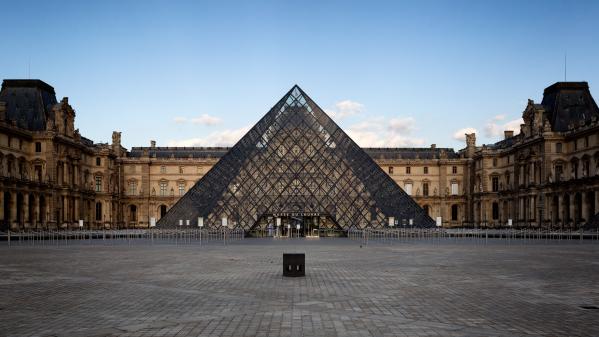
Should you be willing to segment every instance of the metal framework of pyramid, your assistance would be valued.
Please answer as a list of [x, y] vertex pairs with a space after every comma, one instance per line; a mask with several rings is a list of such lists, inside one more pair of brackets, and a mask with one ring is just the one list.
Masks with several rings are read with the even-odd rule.
[[380, 228], [388, 226], [390, 216], [402, 222], [413, 218], [413, 226], [426, 227], [434, 226], [434, 222], [414, 200], [408, 195], [318, 106], [296, 85], [246, 134], [172, 207], [158, 223], [158, 227], [176, 227], [180, 220], [187, 220], [196, 225], [200, 216], [205, 227], [220, 227], [223, 218], [227, 218], [228, 226], [250, 230], [261, 217], [278, 213], [291, 214], [314, 214], [330, 217], [341, 229], [360, 228]]

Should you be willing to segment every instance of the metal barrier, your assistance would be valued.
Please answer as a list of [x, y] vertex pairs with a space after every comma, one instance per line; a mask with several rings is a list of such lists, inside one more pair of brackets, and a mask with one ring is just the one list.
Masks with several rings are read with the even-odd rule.
[[12, 231], [0, 232], [0, 242], [5, 240], [7, 246], [19, 245], [23, 246], [50, 245], [93, 244], [132, 244], [136, 243], [157, 244], [211, 244], [216, 243], [225, 245], [245, 239], [245, 231], [242, 229], [131, 229], [119, 230], [115, 229], [113, 230], [51, 230], [29, 231]]
[[369, 228], [365, 229], [359, 229], [353, 228], [347, 231], [347, 236], [350, 240], [361, 241], [362, 245], [370, 242], [389, 243], [422, 241], [439, 242], [463, 242], [486, 243], [490, 240], [501, 242], [533, 243], [554, 242], [574, 242], [574, 241], [599, 243], [599, 229], [595, 230], [564, 230], [560, 231], [543, 229], [475, 229], [467, 228], [451, 229], [429, 228], [405, 228], [400, 227], [396, 228], [374, 229]]

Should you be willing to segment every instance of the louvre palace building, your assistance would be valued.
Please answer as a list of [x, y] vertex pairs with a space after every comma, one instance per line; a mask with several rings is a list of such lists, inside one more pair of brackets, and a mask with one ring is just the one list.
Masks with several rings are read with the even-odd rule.
[[67, 97], [57, 100], [53, 87], [40, 80], [3, 80], [0, 95], [0, 230], [58, 229], [78, 227], [81, 219], [85, 228], [145, 228], [155, 221], [161, 226], [178, 225], [181, 221], [202, 222], [207, 226], [215, 226], [228, 218], [229, 225], [248, 229], [266, 225], [273, 218], [303, 218], [307, 226], [337, 226], [342, 228], [397, 225], [417, 225], [434, 226], [438, 220], [443, 227], [505, 227], [509, 222], [513, 227], [569, 228], [576, 229], [586, 226], [597, 226], [599, 207], [599, 111], [586, 82], [558, 82], [546, 88], [540, 103], [529, 100], [522, 114], [524, 122], [518, 135], [506, 130], [504, 140], [491, 144], [476, 144], [476, 134], [467, 134], [465, 147], [458, 150], [433, 146], [422, 148], [359, 148], [298, 86], [293, 87], [263, 118], [263, 112], [253, 112], [260, 121], [233, 147], [162, 147], [150, 140], [150, 146], [124, 148], [121, 144], [121, 132], [113, 132], [111, 144], [96, 143], [80, 134], [75, 127], [75, 111]]

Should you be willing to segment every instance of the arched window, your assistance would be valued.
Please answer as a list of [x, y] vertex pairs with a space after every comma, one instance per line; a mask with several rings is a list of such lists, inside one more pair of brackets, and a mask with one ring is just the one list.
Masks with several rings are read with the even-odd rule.
[[457, 221], [458, 219], [459, 214], [458, 205], [453, 204], [451, 207], [451, 220], [453, 221]]
[[160, 218], [164, 217], [167, 211], [167, 206], [165, 205], [160, 205], [159, 209], [160, 217]]

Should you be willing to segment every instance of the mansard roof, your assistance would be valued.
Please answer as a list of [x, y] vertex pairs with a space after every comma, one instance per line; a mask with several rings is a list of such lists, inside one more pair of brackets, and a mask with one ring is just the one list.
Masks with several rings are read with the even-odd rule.
[[133, 158], [137, 158], [146, 156], [158, 158], [190, 158], [188, 157], [197, 158], [219, 158], [225, 155], [230, 149], [230, 147], [132, 147], [131, 151], [129, 152], [127, 156]]
[[0, 101], [6, 102], [6, 121], [12, 120], [16, 121], [16, 125], [21, 128], [32, 131], [40, 131], [45, 129], [46, 125], [46, 121], [52, 113], [51, 110], [53, 105], [57, 104], [54, 88], [48, 84], [40, 80], [12, 80], [8, 79], [3, 81], [0, 93]]
[[545, 110], [545, 113], [552, 126], [552, 130], [561, 132], [568, 131], [570, 125], [574, 125], [578, 126], [582, 122], [587, 123], [591, 121], [593, 116], [599, 117], [599, 109], [590, 92], [589, 87], [587, 82], [558, 82], [544, 89], [544, 96], [541, 104]]

